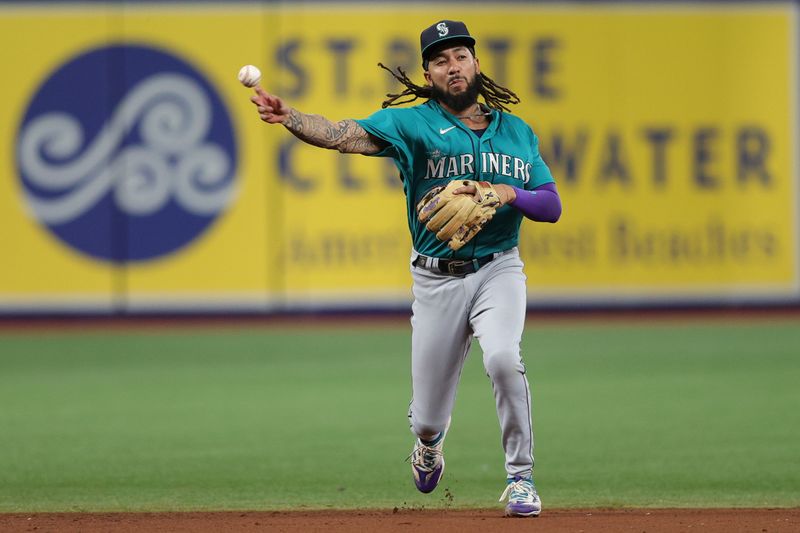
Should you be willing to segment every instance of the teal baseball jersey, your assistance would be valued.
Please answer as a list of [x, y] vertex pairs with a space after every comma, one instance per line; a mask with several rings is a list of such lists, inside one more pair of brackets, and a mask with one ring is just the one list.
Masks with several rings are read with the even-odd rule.
[[375, 156], [392, 157], [401, 175], [406, 196], [408, 221], [414, 247], [419, 253], [433, 257], [470, 259], [509, 249], [518, 244], [522, 213], [511, 206], [502, 206], [484, 229], [458, 251], [452, 251], [421, 223], [417, 220], [416, 205], [429, 189], [457, 179], [483, 180], [495, 184], [505, 184], [528, 190], [554, 181], [550, 171], [540, 155], [537, 136], [521, 118], [492, 109], [490, 124], [481, 137], [475, 134], [458, 119], [446, 111], [434, 99], [422, 104], [407, 108], [390, 108], [381, 110], [364, 119], [355, 121], [369, 133], [386, 142], [389, 146]]

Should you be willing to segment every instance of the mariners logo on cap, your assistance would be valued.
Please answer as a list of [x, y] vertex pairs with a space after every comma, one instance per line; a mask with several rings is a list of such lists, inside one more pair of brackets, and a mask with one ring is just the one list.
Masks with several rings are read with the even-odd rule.
[[228, 110], [208, 80], [191, 65], [164, 50], [142, 46], [116, 45], [88, 51], [73, 58], [51, 73], [33, 97], [22, 120], [17, 143], [17, 166], [29, 212], [64, 244], [94, 258], [116, 262], [149, 260], [179, 250], [202, 234], [235, 197], [236, 146]]
[[437, 46], [447, 43], [462, 43], [473, 48], [475, 44], [475, 39], [470, 35], [466, 26], [463, 22], [450, 20], [443, 20], [431, 25], [421, 32], [420, 39], [421, 53], [423, 60], [423, 66], [427, 71], [427, 65], [425, 62], [430, 52]]

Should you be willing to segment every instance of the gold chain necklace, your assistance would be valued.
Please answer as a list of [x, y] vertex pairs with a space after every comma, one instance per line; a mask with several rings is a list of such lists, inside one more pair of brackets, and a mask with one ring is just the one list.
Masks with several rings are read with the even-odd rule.
[[458, 119], [468, 119], [478, 117], [486, 116], [490, 116], [491, 115], [491, 111], [484, 110], [483, 108], [479, 106], [480, 112], [478, 113], [466, 115], [458, 116], [455, 117]]

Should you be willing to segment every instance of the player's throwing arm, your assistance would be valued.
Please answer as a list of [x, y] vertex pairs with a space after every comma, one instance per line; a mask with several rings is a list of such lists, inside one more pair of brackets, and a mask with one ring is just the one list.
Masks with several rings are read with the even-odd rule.
[[[311, 145], [329, 149], [335, 149], [343, 153], [374, 154], [380, 152], [384, 147], [377, 138], [373, 137], [354, 121], [347, 119], [335, 123], [320, 115], [303, 113], [287, 105], [280, 97], [267, 93], [258, 83], [260, 79], [260, 73], [256, 67], [244, 66], [240, 72], [240, 79], [243, 85], [254, 88], [255, 93], [250, 100], [257, 108], [261, 120], [270, 124], [281, 124], [294, 135], [301, 140]], [[242, 77], [241, 72], [249, 67], [255, 69], [258, 74], [257, 81], [252, 77]]]

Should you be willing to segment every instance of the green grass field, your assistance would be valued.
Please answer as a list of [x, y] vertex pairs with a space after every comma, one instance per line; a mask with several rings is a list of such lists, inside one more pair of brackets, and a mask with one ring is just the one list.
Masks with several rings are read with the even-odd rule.
[[[464, 373], [446, 446], [447, 470], [441, 486], [428, 497], [415, 492], [407, 462], [413, 439], [405, 417], [410, 394], [408, 325], [329, 327], [319, 329], [242, 327], [122, 331], [0, 333], [0, 512], [76, 510], [191, 510], [386, 507], [390, 508], [493, 507], [504, 486], [503, 460], [490, 386], [475, 346]], [[533, 389], [537, 464], [535, 475], [545, 507], [671, 506], [684, 507], [787, 507], [800, 505], [800, 324], [796, 318], [729, 323], [693, 321], [633, 324], [580, 322], [529, 323], [522, 347]]]

